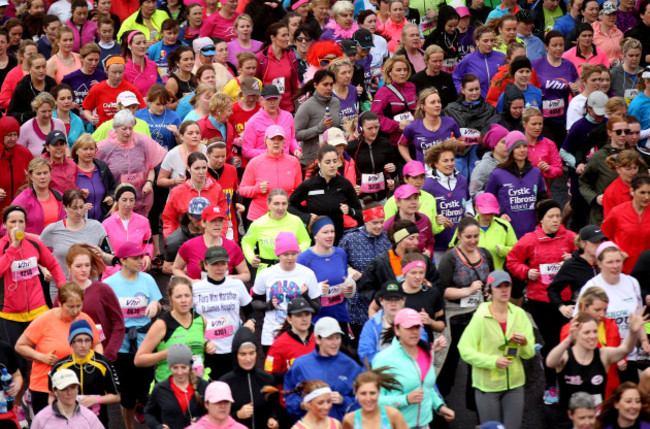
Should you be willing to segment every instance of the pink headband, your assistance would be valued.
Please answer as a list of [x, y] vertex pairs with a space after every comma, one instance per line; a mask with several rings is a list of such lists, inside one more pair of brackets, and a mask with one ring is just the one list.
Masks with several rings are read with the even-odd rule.
[[297, 8], [298, 8], [304, 4], [308, 3], [309, 0], [299, 0], [291, 7], [294, 12]]
[[127, 45], [130, 45], [132, 38], [136, 35], [140, 34], [141, 35], [145, 35], [141, 32], [136, 30], [137, 31], [132, 31], [127, 37]]
[[426, 265], [425, 262], [421, 261], [417, 260], [419, 261], [414, 261], [402, 267], [402, 274], [405, 275], [406, 273], [412, 269], [417, 268], [422, 268], [426, 269]]

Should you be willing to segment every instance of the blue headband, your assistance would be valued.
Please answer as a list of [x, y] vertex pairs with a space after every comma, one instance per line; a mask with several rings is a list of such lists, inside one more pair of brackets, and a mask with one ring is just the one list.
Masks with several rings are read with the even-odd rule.
[[313, 236], [317, 235], [317, 234], [324, 226], [329, 225], [334, 225], [332, 219], [328, 217], [324, 216], [325, 217], [318, 218], [312, 225], [312, 232]]

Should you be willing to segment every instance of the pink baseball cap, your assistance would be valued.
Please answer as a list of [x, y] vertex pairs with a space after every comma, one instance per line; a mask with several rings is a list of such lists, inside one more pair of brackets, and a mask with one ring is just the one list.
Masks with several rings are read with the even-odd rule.
[[420, 161], [413, 160], [406, 163], [403, 168], [403, 175], [407, 175], [412, 177], [421, 175], [426, 173], [424, 166]]
[[404, 308], [399, 311], [395, 317], [394, 322], [395, 326], [400, 326], [406, 328], [410, 328], [414, 326], [423, 326], [419, 313], [413, 309], [409, 308]]
[[468, 8], [465, 6], [458, 6], [456, 7], [455, 8], [456, 12], [458, 13], [461, 19], [465, 17], [466, 16], [470, 16], [470, 12]]
[[476, 205], [480, 213], [485, 214], [499, 214], [500, 210], [498, 202], [495, 196], [490, 193], [485, 192], [476, 196]]
[[272, 125], [267, 128], [267, 129], [265, 133], [265, 137], [268, 138], [272, 138], [278, 136], [285, 138], [285, 133], [283, 127], [282, 127], [278, 125]]
[[404, 199], [409, 197], [414, 194], [421, 195], [419, 191], [414, 186], [410, 185], [401, 185], [394, 191], [394, 195], [395, 199]]
[[217, 403], [223, 401], [234, 402], [231, 391], [230, 387], [227, 383], [220, 381], [214, 381], [209, 384], [206, 389], [204, 394], [204, 398], [205, 402], [213, 403]]

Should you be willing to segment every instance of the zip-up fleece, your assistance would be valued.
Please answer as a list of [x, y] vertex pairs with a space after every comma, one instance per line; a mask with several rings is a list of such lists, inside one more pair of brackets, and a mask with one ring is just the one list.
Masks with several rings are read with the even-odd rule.
[[[164, 424], [171, 428], [177, 428], [186, 427], [190, 425], [193, 418], [197, 419], [201, 416], [205, 414], [204, 408], [199, 406], [194, 395], [192, 395], [185, 413], [182, 413], [180, 405], [170, 384], [170, 378], [156, 384], [147, 403], [144, 416], [146, 423], [149, 428], [158, 428], [162, 429]], [[208, 382], [200, 378], [197, 378], [197, 390], [202, 398], [204, 395]]]
[[[525, 385], [525, 374], [522, 359], [531, 359], [534, 355], [534, 336], [532, 326], [528, 317], [522, 309], [508, 302], [507, 322], [505, 335], [499, 323], [489, 311], [490, 303], [486, 302], [479, 305], [469, 324], [465, 329], [458, 343], [458, 348], [461, 358], [472, 366], [472, 386], [483, 392], [500, 392], [517, 388]], [[497, 368], [496, 363], [497, 358], [505, 355], [503, 347], [514, 334], [524, 335], [527, 340], [527, 344], [519, 347], [519, 356], [513, 359], [511, 365], [504, 369]], [[511, 343], [508, 347], [516, 347]]]
[[[379, 404], [392, 406], [398, 409], [404, 417], [410, 428], [426, 426], [433, 420], [433, 410], [437, 410], [445, 403], [435, 386], [436, 378], [434, 364], [434, 354], [429, 344], [423, 341], [419, 342], [418, 346], [431, 356], [430, 366], [423, 381], [420, 368], [416, 360], [411, 357], [402, 346], [397, 338], [394, 338], [391, 345], [377, 354], [372, 363], [373, 369], [385, 366], [390, 368], [388, 372], [394, 376], [401, 386], [401, 390], [387, 390], [382, 388], [380, 392]], [[409, 404], [406, 397], [411, 391], [422, 388], [424, 392], [424, 399], [418, 404]]]

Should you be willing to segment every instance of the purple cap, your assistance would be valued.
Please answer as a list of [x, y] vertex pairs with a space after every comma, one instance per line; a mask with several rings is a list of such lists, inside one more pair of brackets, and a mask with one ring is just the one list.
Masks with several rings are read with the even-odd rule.
[[413, 160], [406, 163], [403, 168], [403, 175], [407, 177], [407, 175], [412, 177], [421, 175], [426, 173], [425, 167], [422, 162]]
[[394, 195], [395, 199], [404, 199], [408, 198], [412, 195], [417, 194], [417, 195], [421, 195], [419, 191], [414, 186], [410, 185], [401, 185], [394, 191]]

